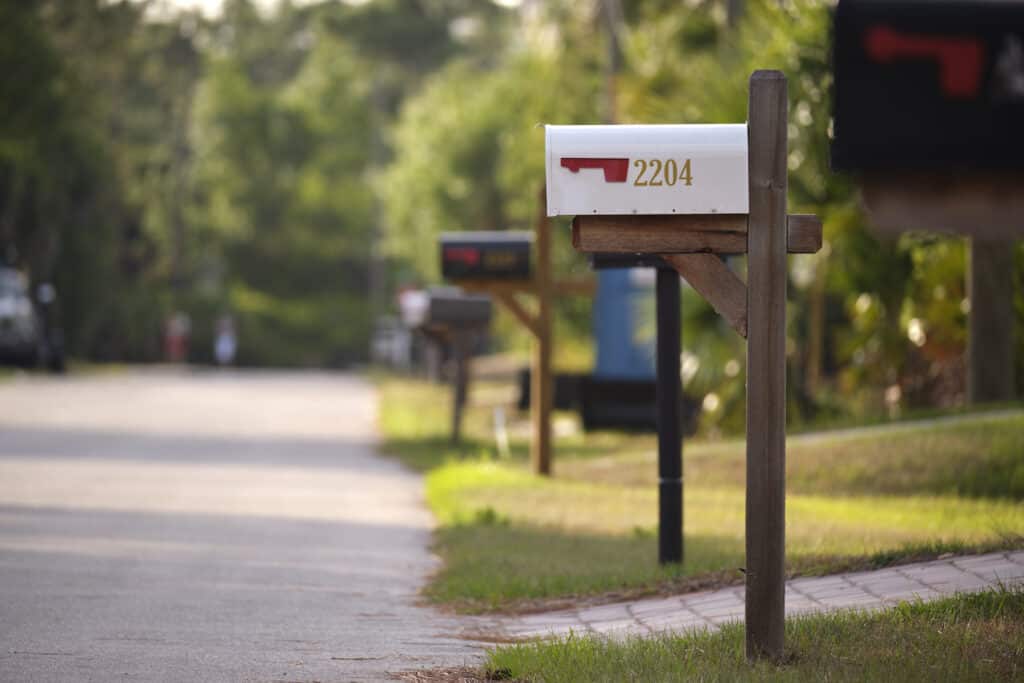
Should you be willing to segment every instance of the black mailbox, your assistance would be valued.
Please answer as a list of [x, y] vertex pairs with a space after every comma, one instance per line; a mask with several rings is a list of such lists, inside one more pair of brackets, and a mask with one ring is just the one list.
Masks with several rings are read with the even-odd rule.
[[455, 281], [460, 280], [528, 280], [531, 276], [530, 256], [532, 241], [532, 234], [525, 232], [489, 231], [479, 232], [445, 233], [440, 239], [442, 274], [445, 278]]
[[840, 0], [835, 15], [833, 60], [834, 72], [834, 134], [831, 163], [836, 170], [927, 169], [952, 171], [952, 167], [987, 169], [1024, 169], [1024, 21], [1024, 3], [1019, 0], [991, 1], [945, 0]]
[[493, 309], [490, 297], [483, 295], [467, 294], [456, 288], [446, 287], [405, 293], [400, 300], [400, 304], [403, 322], [410, 328], [433, 329], [455, 329], [482, 328], [488, 326], [493, 316]]

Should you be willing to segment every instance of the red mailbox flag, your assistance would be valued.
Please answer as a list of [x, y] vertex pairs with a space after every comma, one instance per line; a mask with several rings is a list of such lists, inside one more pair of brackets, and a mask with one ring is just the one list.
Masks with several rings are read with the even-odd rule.
[[588, 168], [603, 169], [605, 182], [627, 182], [629, 163], [629, 158], [595, 158], [561, 157], [561, 166], [576, 174], [581, 168]]

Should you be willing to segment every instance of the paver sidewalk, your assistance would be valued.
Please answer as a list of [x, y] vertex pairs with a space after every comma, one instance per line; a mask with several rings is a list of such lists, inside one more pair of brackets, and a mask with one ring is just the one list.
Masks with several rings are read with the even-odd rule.
[[[794, 579], [786, 583], [786, 614], [794, 615], [843, 609], [877, 609], [891, 606], [906, 600], [931, 600], [963, 592], [974, 592], [997, 586], [1024, 583], [1024, 551], [960, 557], [871, 571]], [[514, 639], [561, 636], [574, 632], [617, 636], [642, 635], [668, 631], [717, 630], [723, 623], [742, 621], [744, 616], [744, 587], [737, 586], [728, 588], [665, 598], [646, 599], [598, 606], [536, 614], [502, 620], [496, 625], [502, 637]]]

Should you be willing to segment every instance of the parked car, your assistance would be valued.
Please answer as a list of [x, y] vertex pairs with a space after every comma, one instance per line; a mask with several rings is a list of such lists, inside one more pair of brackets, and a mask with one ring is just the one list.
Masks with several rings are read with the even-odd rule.
[[35, 304], [29, 292], [27, 278], [20, 272], [10, 267], [0, 267], [0, 363], [29, 367], [41, 365], [58, 372], [64, 370], [64, 354], [62, 338], [59, 328], [54, 325], [52, 319], [56, 293], [52, 285], [45, 283], [38, 288], [38, 300]]

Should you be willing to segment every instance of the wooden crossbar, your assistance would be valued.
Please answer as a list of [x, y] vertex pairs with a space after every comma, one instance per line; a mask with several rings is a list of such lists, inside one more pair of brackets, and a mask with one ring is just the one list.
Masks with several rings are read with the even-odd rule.
[[718, 215], [621, 215], [581, 215], [574, 218], [572, 226], [572, 243], [576, 249], [583, 252], [606, 253], [742, 253], [746, 251], [747, 215], [722, 214]]
[[[747, 286], [720, 260], [719, 255], [747, 253], [748, 244], [748, 216], [744, 214], [699, 214], [691, 215], [580, 215], [572, 221], [572, 238], [574, 247], [581, 252], [638, 254], [658, 254], [685, 278], [741, 336], [747, 337]], [[816, 253], [822, 246], [822, 223], [816, 215], [792, 214], [786, 216], [787, 253]]]
[[[572, 244], [578, 251], [589, 253], [652, 253], [659, 254], [680, 253], [742, 254], [747, 252], [747, 214], [693, 214], [689, 215], [581, 215], [574, 218], [572, 225]], [[789, 253], [816, 253], [822, 244], [822, 225], [817, 215], [792, 214], [787, 217], [787, 249]]]

